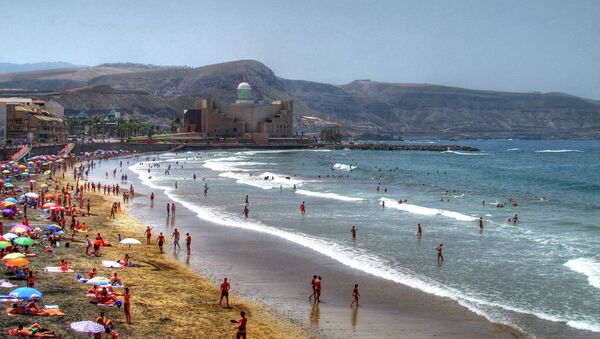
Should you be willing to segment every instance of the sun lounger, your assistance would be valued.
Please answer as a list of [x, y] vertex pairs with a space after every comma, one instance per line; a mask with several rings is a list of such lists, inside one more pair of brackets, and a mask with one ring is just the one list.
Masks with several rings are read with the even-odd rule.
[[71, 269], [70, 269], [66, 271], [61, 270], [61, 268], [59, 267], [48, 267], [44, 268], [44, 271], [52, 273], [72, 273], [75, 271]]

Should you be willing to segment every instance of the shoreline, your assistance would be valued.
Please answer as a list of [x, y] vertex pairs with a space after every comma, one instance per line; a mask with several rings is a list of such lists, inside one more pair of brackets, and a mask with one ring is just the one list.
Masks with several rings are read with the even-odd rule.
[[[129, 247], [118, 244], [117, 235], [143, 240], [144, 225], [129, 212], [130, 207], [123, 203], [121, 196], [84, 191], [84, 199], [90, 199], [92, 216], [78, 218], [81, 222], [85, 222], [90, 229], [88, 233], [79, 232], [72, 241], [69, 231], [62, 243], [53, 253], [45, 253], [42, 245], [31, 249], [39, 256], [30, 262], [36, 274], [35, 288], [45, 293], [41, 305], [59, 305], [65, 316], [59, 317], [0, 316], [0, 324], [3, 331], [21, 324], [38, 323], [44, 327], [53, 329], [58, 337], [70, 337], [76, 334], [67, 327], [70, 322], [96, 319], [102, 310], [115, 323], [114, 329], [122, 338], [177, 337], [181, 338], [202, 337], [231, 337], [235, 332], [231, 319], [238, 319], [240, 310], [245, 310], [248, 318], [248, 332], [250, 336], [265, 338], [280, 338], [284, 337], [301, 338], [306, 337], [306, 332], [300, 326], [278, 316], [268, 307], [260, 303], [230, 294], [230, 310], [218, 305], [219, 289], [211, 282], [165, 253], [161, 255], [155, 242], [157, 234], [153, 234], [152, 246], [140, 245]], [[102, 308], [90, 303], [84, 292], [90, 287], [77, 281], [74, 275], [79, 274], [86, 278], [90, 268], [96, 268], [99, 276], [111, 277], [113, 272], [118, 272], [125, 285], [130, 287], [132, 295], [132, 324], [125, 324], [123, 311], [114, 307]], [[92, 239], [100, 232], [104, 239], [112, 243], [112, 247], [101, 247], [102, 257], [88, 257], [84, 255], [83, 240], [86, 234]], [[102, 265], [102, 260], [120, 260], [125, 254], [129, 254], [132, 261], [140, 267], [108, 268]], [[66, 259], [75, 269], [75, 273], [48, 273], [42, 269], [47, 266], [57, 266], [60, 259]], [[41, 213], [35, 210], [28, 210], [33, 226], [49, 224], [38, 217]], [[122, 210], [118, 212], [115, 219], [109, 219], [110, 205], [117, 200], [121, 200]], [[55, 177], [60, 187], [74, 179], [59, 178], [59, 170]]]
[[[285, 317], [301, 322], [313, 335], [359, 337], [389, 337], [401, 329], [403, 337], [414, 338], [457, 335], [467, 338], [486, 336], [494, 338], [524, 338], [529, 336], [507, 325], [493, 323], [462, 306], [453, 300], [436, 296], [355, 270], [289, 241], [252, 231], [220, 226], [197, 218], [196, 214], [178, 203], [178, 211], [175, 224], [182, 232], [193, 231], [193, 245], [199, 246], [201, 251], [200, 262], [196, 262], [194, 254], [191, 262], [183, 261], [180, 254], [179, 262], [190, 266], [204, 276], [210, 276], [213, 283], [219, 279], [213, 272], [225, 271], [235, 282], [232, 288], [238, 288], [242, 281], [245, 287], [242, 295], [250, 295], [252, 300], [259, 300], [274, 308]], [[155, 190], [156, 198], [153, 209], [148, 201], [135, 199], [133, 214], [152, 226], [160, 227], [169, 234], [173, 227], [173, 221], [166, 220], [162, 206], [171, 201], [162, 190]], [[315, 268], [327, 278], [326, 288], [331, 297], [316, 310], [321, 320], [314, 321], [315, 309], [305, 301], [304, 291], [308, 291], [305, 274], [298, 275], [298, 271], [310, 273]], [[341, 299], [346, 299], [338, 286], [331, 286], [337, 281], [347, 281], [351, 279], [360, 279], [363, 290], [377, 297], [366, 307], [362, 307], [354, 314]], [[134, 182], [137, 192], [142, 192], [147, 197], [153, 189], [142, 185], [137, 178], [137, 174], [127, 169], [129, 176]], [[377, 290], [390, 290], [389, 295], [381, 295]], [[353, 319], [347, 329], [343, 325], [349, 318]], [[356, 323], [356, 313], [360, 313], [360, 321]], [[266, 266], [274, 269], [265, 270]]]

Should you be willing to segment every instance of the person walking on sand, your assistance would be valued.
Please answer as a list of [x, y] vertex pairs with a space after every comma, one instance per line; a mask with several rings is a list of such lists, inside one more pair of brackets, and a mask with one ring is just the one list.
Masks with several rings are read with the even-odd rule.
[[151, 203], [155, 202], [154, 201], [155, 195], [153, 191], [150, 196]]
[[443, 248], [443, 244], [441, 243], [436, 247], [437, 255], [437, 260], [438, 262], [442, 261], [443, 262], [444, 260], [442, 252]]
[[309, 297], [309, 301], [311, 301], [313, 297], [316, 301], [316, 287], [315, 283], [317, 279], [317, 275], [313, 275], [313, 277], [311, 281], [311, 285], [312, 291], [311, 295]]
[[167, 203], [167, 215], [170, 215], [171, 211], [170, 203]]
[[187, 254], [188, 256], [191, 255], [191, 239], [192, 239], [189, 233], [186, 233], [186, 242]]
[[246, 329], [247, 319], [245, 316], [245, 311], [241, 311], [240, 313], [241, 317], [238, 321], [232, 320], [232, 322], [234, 322], [238, 324], [238, 326], [236, 326], [237, 331], [236, 334], [236, 339], [240, 339], [241, 338], [246, 339], [247, 337], [247, 331]]
[[90, 212], [90, 199], [87, 199], [87, 207], [86, 205], [87, 209], [87, 213], [89, 216]]
[[422, 230], [421, 225], [419, 222], [417, 228], [417, 232], [416, 234], [418, 238], [419, 239], [420, 239], [422, 235]]
[[221, 295], [220, 298], [219, 305], [221, 305], [223, 297], [224, 298], [226, 299], [226, 308], [229, 308], [229, 303], [228, 296], [230, 288], [230, 282], [229, 284], [227, 277], [226, 279], [225, 277], [223, 282], [220, 286]]
[[482, 217], [480, 217], [479, 222], [479, 227], [481, 231], [482, 231], [484, 227], [483, 226], [483, 221]]
[[360, 295], [358, 289], [358, 284], [356, 284], [354, 285], [353, 294], [353, 300], [351, 304], [351, 308], [353, 305], [354, 304], [356, 304], [357, 308], [359, 305], [359, 299]]
[[316, 303], [320, 303], [320, 298], [322, 290], [322, 284], [321, 286], [322, 281], [322, 277], [320, 276], [319, 275], [315, 281], [315, 295], [314, 302]]
[[356, 236], [357, 230], [353, 224], [351, 231], [352, 237], [354, 239], [356, 239]]
[[146, 237], [147, 241], [147, 245], [150, 245], [151, 243], [151, 238], [152, 228], [149, 226], [148, 225], [144, 233], [144, 234]]
[[177, 247], [180, 249], [179, 241], [180, 237], [180, 233], [177, 228], [175, 228], [173, 233], [172, 236], [174, 248], [178, 248]]
[[160, 232], [159, 237], [158, 235], [157, 241], [161, 255], [163, 252], [163, 247], [165, 239], [165, 238], [162, 232]]

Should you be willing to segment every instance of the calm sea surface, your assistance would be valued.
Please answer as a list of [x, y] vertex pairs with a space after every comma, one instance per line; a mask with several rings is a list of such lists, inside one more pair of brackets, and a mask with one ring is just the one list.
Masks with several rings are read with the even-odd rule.
[[[272, 234], [300, 244], [357, 269], [438, 295], [449, 297], [494, 321], [512, 324], [530, 333], [526, 319], [532, 315], [551, 321], [564, 322], [569, 326], [600, 333], [600, 141], [542, 141], [496, 140], [492, 141], [465, 141], [460, 144], [479, 147], [482, 153], [443, 152], [329, 151], [237, 151], [164, 154], [152, 161], [145, 161], [131, 166], [145, 184], [165, 191], [174, 200], [198, 213], [198, 217], [230, 227], [242, 227]], [[444, 243], [444, 264], [437, 264], [435, 246]], [[249, 195], [249, 219], [243, 217], [245, 195]], [[353, 224], [358, 228], [357, 240], [351, 240], [350, 229]], [[418, 222], [423, 226], [423, 237], [419, 240], [415, 235]], [[304, 200], [306, 205], [306, 215], [299, 213], [298, 206]], [[484, 218], [484, 232], [479, 231], [478, 217]], [[509, 221], [516, 213], [520, 221], [515, 224]], [[446, 143], [439, 141], [421, 141], [417, 143]], [[508, 199], [516, 200], [519, 206], [512, 206]], [[207, 198], [203, 193], [205, 183], [208, 187]], [[399, 199], [406, 199], [408, 203], [398, 204]], [[497, 203], [504, 203], [506, 207], [498, 208]], [[170, 164], [170, 175], [164, 174]]]

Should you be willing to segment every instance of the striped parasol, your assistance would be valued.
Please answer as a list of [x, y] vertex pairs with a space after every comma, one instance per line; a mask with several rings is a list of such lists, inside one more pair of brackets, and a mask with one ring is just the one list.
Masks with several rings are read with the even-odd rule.
[[81, 321], [77, 322], [74, 322], [70, 324], [70, 328], [75, 331], [82, 333], [91, 334], [95, 334], [104, 332], [104, 326], [98, 323], [91, 321]]

